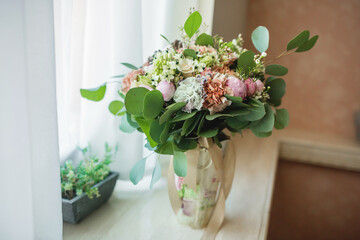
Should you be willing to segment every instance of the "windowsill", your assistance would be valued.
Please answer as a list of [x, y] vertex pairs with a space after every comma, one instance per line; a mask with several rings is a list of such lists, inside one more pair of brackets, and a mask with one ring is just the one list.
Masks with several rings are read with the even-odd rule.
[[[226, 203], [226, 209], [225, 220], [216, 239], [266, 239], [276, 167], [279, 156], [312, 164], [317, 164], [360, 171], [360, 149], [359, 144], [355, 142], [305, 133], [301, 131], [286, 131], [275, 133], [271, 138], [259, 139], [249, 133], [245, 133], [243, 139], [239, 134], [235, 138], [237, 157], [236, 167], [233, 185]], [[64, 223], [64, 240], [74, 239], [78, 240], [87, 239], [200, 239], [204, 230], [195, 230], [177, 223], [168, 198], [167, 191], [166, 178], [163, 177], [155, 186], [152, 192], [148, 190], [149, 181], [144, 181], [137, 186], [136, 192], [130, 183], [118, 180], [114, 193], [108, 202], [77, 225]]]

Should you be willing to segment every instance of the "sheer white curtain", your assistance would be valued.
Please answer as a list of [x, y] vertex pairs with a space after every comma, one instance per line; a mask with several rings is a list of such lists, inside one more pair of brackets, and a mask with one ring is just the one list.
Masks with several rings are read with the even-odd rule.
[[55, 23], [57, 74], [57, 87], [59, 126], [60, 149], [61, 159], [64, 160], [69, 157], [76, 158], [74, 151], [77, 145], [83, 146], [90, 143], [95, 151], [101, 155], [105, 141], [113, 145], [118, 144], [119, 152], [112, 168], [120, 173], [120, 178], [127, 179], [129, 171], [136, 161], [141, 159], [143, 155], [147, 154], [143, 146], [143, 135], [139, 133], [127, 134], [121, 132], [118, 128], [120, 119], [113, 116], [107, 110], [108, 103], [114, 99], [119, 99], [117, 92], [119, 85], [109, 83], [105, 99], [101, 102], [91, 102], [81, 98], [78, 89], [96, 87], [106, 81], [110, 81], [112, 76], [126, 73], [130, 71], [119, 63], [124, 62], [129, 62], [139, 67], [155, 50], [163, 48], [167, 43], [161, 38], [160, 34], [167, 36], [170, 41], [180, 37], [178, 27], [186, 21], [190, 7], [194, 7], [200, 11], [203, 16], [203, 21], [209, 25], [209, 31], [211, 31], [214, 0], [94, 0], [90, 1], [82, 0], [55, 0]]

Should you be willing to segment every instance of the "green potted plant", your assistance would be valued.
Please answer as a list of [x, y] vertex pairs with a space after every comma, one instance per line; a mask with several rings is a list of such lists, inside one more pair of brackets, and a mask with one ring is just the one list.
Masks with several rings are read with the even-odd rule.
[[76, 168], [71, 160], [67, 160], [61, 168], [60, 172], [61, 178], [62, 200], [62, 204], [63, 220], [73, 224], [77, 223], [107, 201], [110, 197], [113, 191], [119, 174], [115, 172], [111, 172], [109, 166], [118, 148], [113, 149], [107, 144], [105, 144], [105, 155], [103, 160], [101, 160], [94, 154], [92, 154], [90, 146], [83, 149], [80, 149], [84, 157], [84, 161], [82, 159]]

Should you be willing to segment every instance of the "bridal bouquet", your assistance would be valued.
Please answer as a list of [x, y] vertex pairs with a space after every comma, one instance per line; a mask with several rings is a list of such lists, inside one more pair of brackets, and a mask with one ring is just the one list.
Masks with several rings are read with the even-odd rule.
[[[281, 129], [287, 126], [289, 121], [288, 110], [278, 108], [285, 93], [285, 81], [279, 76], [284, 76], [288, 71], [286, 67], [276, 64], [271, 64], [266, 59], [269, 42], [269, 33], [266, 27], [260, 26], [253, 31], [251, 38], [259, 54], [243, 48], [243, 40], [241, 35], [229, 42], [225, 42], [220, 36], [212, 36], [201, 32], [202, 27], [202, 16], [196, 11], [189, 16], [181, 30], [183, 39], [171, 42], [165, 37], [161, 35], [169, 44], [166, 48], [155, 52], [143, 66], [137, 67], [128, 63], [121, 63], [132, 70], [126, 75], [114, 76], [122, 79], [119, 95], [123, 100], [116, 100], [110, 103], [109, 109], [112, 114], [123, 117], [120, 129], [126, 132], [130, 132], [136, 129], [146, 135], [148, 142], [147, 147], [160, 154], [174, 155], [174, 172], [181, 177], [187, 175], [187, 162], [184, 152], [196, 148], [198, 139], [202, 137], [211, 138], [217, 145], [221, 146], [221, 141], [230, 138], [224, 132], [225, 128], [236, 133], [249, 128], [257, 137], [267, 137], [271, 135], [273, 128]], [[311, 49], [316, 43], [318, 36], [314, 36], [309, 39], [309, 31], [303, 31], [288, 43], [287, 48], [279, 57], [287, 55], [293, 52], [303, 52]], [[81, 95], [89, 100], [100, 101], [104, 96], [106, 89], [106, 83], [95, 89], [81, 89]], [[129, 177], [136, 184], [142, 177], [145, 160], [141, 160]], [[159, 169], [154, 169], [154, 176], [158, 178]]]

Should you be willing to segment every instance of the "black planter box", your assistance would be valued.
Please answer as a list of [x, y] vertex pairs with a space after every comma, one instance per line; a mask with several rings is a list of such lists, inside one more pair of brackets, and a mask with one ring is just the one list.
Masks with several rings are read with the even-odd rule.
[[91, 213], [96, 209], [106, 202], [107, 202], [111, 195], [113, 191], [119, 174], [115, 172], [111, 172], [104, 180], [100, 182], [95, 185], [98, 189], [100, 196], [98, 199], [95, 195], [92, 199], [89, 199], [85, 193], [70, 200], [62, 198], [62, 205], [63, 221], [75, 224], [82, 220], [85, 217]]

